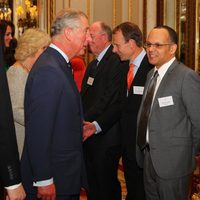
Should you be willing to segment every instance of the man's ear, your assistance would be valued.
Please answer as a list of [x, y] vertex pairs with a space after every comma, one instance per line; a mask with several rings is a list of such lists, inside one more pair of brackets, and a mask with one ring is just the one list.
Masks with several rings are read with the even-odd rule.
[[175, 54], [177, 49], [177, 44], [172, 44], [170, 47], [170, 52], [171, 54]]
[[72, 39], [71, 40], [72, 33], [72, 29], [68, 27], [67, 26], [64, 30], [64, 34], [67, 40], [71, 41]]
[[129, 43], [131, 47], [135, 49], [136, 45], [137, 47], [135, 40], [131, 39], [129, 39], [128, 43]]

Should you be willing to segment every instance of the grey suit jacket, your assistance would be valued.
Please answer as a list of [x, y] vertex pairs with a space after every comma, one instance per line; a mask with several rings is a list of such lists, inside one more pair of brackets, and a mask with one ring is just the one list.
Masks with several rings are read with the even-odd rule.
[[[155, 96], [149, 119], [149, 136], [150, 154], [156, 173], [163, 178], [172, 178], [179, 177], [190, 174], [193, 170], [195, 165], [195, 154], [200, 150], [200, 104], [199, 106], [200, 98], [200, 77], [192, 70], [176, 60], [175, 60], [169, 68], [162, 80]], [[143, 164], [143, 151], [142, 153], [137, 146], [137, 162], [141, 167]], [[154, 70], [151, 70], [148, 75], [145, 89], [146, 89], [152, 76]], [[144, 99], [146, 95], [146, 90], [145, 91], [138, 116], [138, 121], [139, 121]], [[165, 105], [162, 103], [166, 96], [172, 99]]]

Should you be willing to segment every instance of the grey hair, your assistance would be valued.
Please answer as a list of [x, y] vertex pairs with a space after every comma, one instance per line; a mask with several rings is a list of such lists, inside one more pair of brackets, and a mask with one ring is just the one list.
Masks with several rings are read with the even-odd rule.
[[86, 14], [84, 12], [80, 11], [78, 11], [70, 9], [63, 9], [58, 13], [53, 21], [51, 28], [51, 37], [52, 37], [61, 33], [62, 33], [63, 29], [67, 27], [74, 29], [79, 28], [81, 23], [80, 22], [81, 17], [83, 17], [87, 18]]

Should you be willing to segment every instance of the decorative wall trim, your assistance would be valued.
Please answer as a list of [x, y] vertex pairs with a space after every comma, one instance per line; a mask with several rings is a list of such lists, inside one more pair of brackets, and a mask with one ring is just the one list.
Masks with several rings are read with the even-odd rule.
[[143, 0], [143, 41], [146, 41], [147, 35], [147, 0]]
[[195, 56], [195, 71], [197, 71], [200, 75], [200, 49], [199, 51], [200, 45], [200, 34], [198, 30], [200, 30], [200, 0], [196, 0], [196, 17], [195, 21], [196, 27], [195, 26], [196, 34], [196, 41], [195, 39], [196, 43]]
[[[87, 13], [88, 19], [90, 19], [90, 0], [87, 0], [87, 12], [86, 10]], [[89, 21], [90, 21], [91, 20], [89, 20]]]
[[133, 20], [132, 17], [133, 6], [132, 5], [132, 0], [128, 0], [128, 20], [131, 21]]
[[47, 32], [50, 34], [51, 25], [54, 17], [55, 15], [55, 5], [56, 7], [55, 2], [55, 0], [46, 0], [47, 2], [47, 14], [46, 18], [47, 24]]
[[115, 27], [116, 25], [116, 8], [117, 7], [116, 3], [117, 5], [116, 0], [113, 0], [113, 14], [112, 27]]
[[195, 25], [196, 19], [196, 10], [195, 5], [196, 7], [196, 1], [198, 0], [186, 0], [186, 8], [187, 6], [186, 13], [186, 23], [185, 32], [186, 32], [184, 40], [186, 45], [185, 52], [185, 64], [189, 67], [193, 69], [195, 69], [195, 46], [196, 40], [195, 36], [196, 30], [195, 32], [196, 23]]
[[164, 22], [164, 15], [167, 15], [165, 14], [164, 5], [164, 1], [166, 0], [157, 0], [157, 18], [156, 16], [157, 25], [162, 25]]

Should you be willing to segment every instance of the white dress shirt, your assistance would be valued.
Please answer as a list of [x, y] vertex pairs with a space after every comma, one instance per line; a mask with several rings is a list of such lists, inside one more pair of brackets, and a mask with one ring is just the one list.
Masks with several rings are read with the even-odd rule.
[[[156, 85], [154, 92], [153, 101], [152, 99], [152, 104], [153, 106], [154, 99], [160, 84], [164, 76], [171, 65], [174, 62], [175, 58], [174, 56], [171, 60], [164, 64], [160, 67], [159, 68], [155, 67], [154, 69], [154, 73], [157, 69], [158, 73], [158, 75]], [[148, 144], [149, 142], [149, 129], [147, 125], [147, 129], [146, 140]]]

